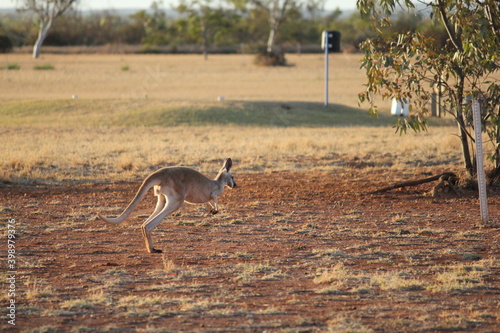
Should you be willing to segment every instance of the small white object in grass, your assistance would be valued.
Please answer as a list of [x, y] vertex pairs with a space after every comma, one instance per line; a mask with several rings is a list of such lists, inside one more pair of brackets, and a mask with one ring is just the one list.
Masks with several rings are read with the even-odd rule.
[[77, 99], [78, 97], [78, 95], [74, 94], [72, 95], [72, 99]]
[[217, 100], [221, 102], [222, 101], [224, 101], [224, 96], [219, 96], [218, 95]]

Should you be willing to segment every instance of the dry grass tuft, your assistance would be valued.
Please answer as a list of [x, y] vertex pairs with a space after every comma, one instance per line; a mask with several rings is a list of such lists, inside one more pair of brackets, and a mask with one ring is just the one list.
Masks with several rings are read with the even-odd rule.
[[[56, 128], [21, 128], [10, 134], [0, 133], [0, 167], [3, 171], [3, 181], [42, 180], [91, 180], [138, 179], [161, 167], [183, 165], [195, 168], [203, 172], [214, 173], [224, 158], [231, 157], [235, 160], [235, 170], [249, 172], [260, 171], [309, 169], [329, 171], [346, 166], [395, 169], [456, 163], [459, 159], [456, 151], [442, 150], [439, 142], [452, 134], [449, 128], [431, 128], [429, 133], [408, 135], [401, 137], [394, 136], [390, 128], [355, 127], [351, 128], [269, 128], [205, 126], [201, 127], [139, 128], [79, 128], [67, 131]], [[418, 141], [420, 145], [415, 145], [412, 141]]]

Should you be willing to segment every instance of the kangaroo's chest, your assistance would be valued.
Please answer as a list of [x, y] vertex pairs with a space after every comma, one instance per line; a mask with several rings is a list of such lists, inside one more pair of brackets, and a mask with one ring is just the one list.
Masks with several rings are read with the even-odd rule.
[[186, 193], [185, 198], [184, 200], [189, 203], [205, 203], [210, 201], [214, 199], [214, 196], [218, 196], [218, 190], [216, 186], [210, 185], [212, 186], [195, 187], [190, 187], [188, 191]]

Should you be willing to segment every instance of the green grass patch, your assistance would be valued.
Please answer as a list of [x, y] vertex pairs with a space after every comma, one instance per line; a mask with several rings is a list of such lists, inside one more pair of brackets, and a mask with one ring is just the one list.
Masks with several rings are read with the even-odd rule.
[[53, 70], [56, 68], [53, 65], [49, 64], [44, 64], [40, 65], [36, 65], [32, 68], [35, 70]]
[[18, 70], [22, 67], [18, 64], [14, 63], [10, 63], [4, 66], [0, 66], [0, 70]]
[[367, 111], [340, 105], [331, 105], [326, 107], [320, 103], [293, 102], [289, 103], [271, 102], [231, 102], [183, 103], [179, 102], [167, 104], [162, 101], [142, 99], [136, 100], [73, 100], [8, 101], [3, 104], [0, 113], [0, 122], [5, 125], [29, 125], [33, 126], [46, 125], [59, 125], [69, 127], [79, 126], [83, 124], [97, 126], [183, 126], [227, 125], [250, 126], [281, 127], [376, 126], [389, 126], [394, 124], [395, 118], [389, 116], [381, 115], [377, 118], [370, 116]]

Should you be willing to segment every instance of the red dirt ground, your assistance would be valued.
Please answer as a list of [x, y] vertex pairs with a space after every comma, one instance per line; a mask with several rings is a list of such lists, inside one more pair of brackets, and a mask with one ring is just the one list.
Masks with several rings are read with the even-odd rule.
[[[448, 193], [436, 198], [427, 195], [434, 183], [372, 195], [367, 192], [401, 181], [429, 177], [428, 173], [378, 170], [354, 165], [336, 172], [282, 172], [234, 175], [239, 187], [225, 192], [220, 200], [220, 213], [212, 216], [205, 207], [187, 205], [152, 231], [155, 247], [164, 250], [163, 254], [146, 253], [139, 226], [154, 207], [154, 197], [149, 195], [129, 220], [115, 226], [96, 219], [97, 211], [116, 216], [131, 200], [141, 181], [105, 184], [26, 185], [0, 184], [0, 212], [5, 221], [16, 219], [16, 326], [9, 325], [4, 315], [0, 327], [14, 331], [63, 332], [71, 331], [148, 332], [174, 331], [287, 332], [445, 332], [498, 332], [500, 295], [499, 239], [499, 193], [491, 190], [489, 200], [490, 224], [480, 222], [478, 198], [473, 192], [465, 192], [460, 198]], [[334, 270], [339, 263], [345, 269], [324, 282], [315, 280], [324, 270]], [[410, 284], [390, 284], [392, 275]], [[4, 280], [3, 304], [8, 304], [7, 285]], [[445, 289], [451, 283], [458, 283], [458, 287]], [[444, 278], [446, 271], [455, 277]]]

